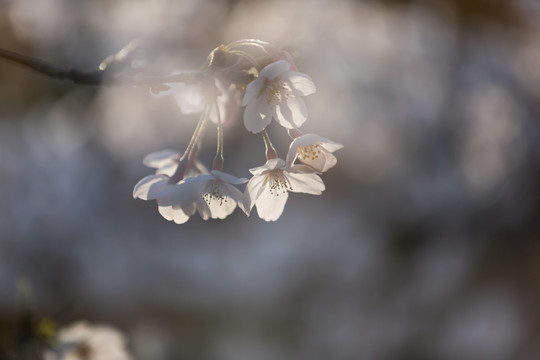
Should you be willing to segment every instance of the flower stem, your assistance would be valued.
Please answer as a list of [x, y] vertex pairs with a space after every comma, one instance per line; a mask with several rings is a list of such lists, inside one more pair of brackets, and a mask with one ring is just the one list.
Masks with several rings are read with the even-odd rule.
[[260, 65], [255, 58], [246, 52], [245, 51], [237, 50], [233, 50], [229, 51], [230, 54], [234, 54], [239, 56], [247, 60], [259, 71], [261, 70], [261, 66]]
[[223, 168], [223, 164], [224, 160], [223, 155], [223, 130], [220, 112], [219, 107], [217, 101], [214, 104], [217, 114], [217, 148], [215, 157], [213, 161], [213, 170], [217, 170], [221, 171]]
[[255, 46], [264, 49], [264, 45], [265, 46], [269, 45], [269, 43], [259, 40], [255, 39], [242, 39], [230, 43], [224, 47], [226, 51], [227, 50], [240, 46]]
[[209, 113], [208, 105], [205, 105], [199, 121], [186, 150], [181, 160], [183, 160], [183, 158], [187, 156], [189, 159], [192, 155], [192, 153], [193, 149], [199, 140], [200, 134], [203, 132], [201, 131], [204, 127], [204, 125]]
[[262, 133], [265, 145], [266, 151], [266, 156], [267, 160], [277, 158], [277, 153], [270, 139], [266, 130], [262, 130]]
[[295, 138], [296, 138], [302, 135], [302, 133], [297, 129], [289, 129], [288, 132], [289, 136], [294, 139]]
[[169, 183], [176, 183], [183, 179], [185, 173], [194, 163], [196, 159], [198, 152], [198, 144], [201, 135], [203, 131], [206, 119], [207, 119], [209, 110], [206, 104], [188, 145], [184, 154], [180, 157], [178, 165], [174, 174], [169, 178]]

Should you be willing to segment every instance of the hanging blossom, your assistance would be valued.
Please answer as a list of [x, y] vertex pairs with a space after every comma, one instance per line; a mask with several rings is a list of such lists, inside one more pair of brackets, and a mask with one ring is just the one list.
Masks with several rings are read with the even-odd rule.
[[244, 124], [247, 130], [253, 133], [261, 132], [270, 123], [273, 118], [282, 126], [288, 129], [298, 128], [306, 121], [308, 114], [304, 101], [301, 97], [313, 94], [316, 90], [312, 80], [308, 75], [291, 70], [291, 63], [284, 60], [279, 60], [268, 65], [262, 69], [258, 77], [248, 85], [242, 103], [246, 108], [244, 114]]
[[223, 219], [232, 213], [238, 204], [243, 211], [243, 194], [234, 186], [246, 183], [247, 179], [238, 178], [221, 171], [213, 170], [208, 174], [203, 165], [197, 162], [196, 166], [189, 169], [183, 179], [176, 184], [172, 177], [176, 169], [172, 170], [176, 155], [168, 150], [147, 155], [145, 164], [151, 167], [159, 167], [155, 175], [146, 176], [135, 185], [132, 197], [144, 200], [157, 200], [159, 213], [166, 219], [182, 225], [197, 211], [204, 220], [212, 219]]
[[234, 186], [244, 184], [248, 180], [235, 177], [222, 171], [223, 163], [223, 131], [218, 102], [214, 98], [214, 106], [217, 116], [218, 142], [212, 170], [209, 174], [197, 160], [201, 138], [205, 128], [206, 121], [210, 114], [211, 106], [205, 105], [201, 117], [184, 155], [168, 151], [159, 152], [148, 155], [143, 162], [148, 166], [157, 168], [156, 174], [145, 177], [136, 184], [133, 191], [133, 197], [145, 200], [157, 200], [159, 213], [165, 218], [178, 224], [185, 223], [197, 211], [204, 220], [211, 218], [216, 219], [223, 219], [232, 213], [238, 205], [243, 211], [243, 194]]
[[132, 358], [126, 348], [126, 340], [123, 334], [119, 331], [107, 325], [91, 325], [84, 321], [80, 321], [67, 327], [61, 328], [58, 333], [52, 349], [47, 349], [43, 355], [43, 360], [131, 360]]
[[[173, 83], [166, 83], [166, 90], [161, 90], [153, 95], [158, 98], [172, 95], [178, 107], [183, 114], [196, 114], [201, 113], [208, 102], [208, 96], [201, 85], [197, 84]], [[233, 85], [226, 87], [222, 81], [215, 80], [215, 85], [220, 94], [217, 97], [217, 102], [224, 126], [228, 126], [232, 124], [237, 117], [241, 107], [240, 91]], [[208, 116], [209, 120], [216, 124], [218, 120], [217, 109], [213, 107]], [[174, 72], [170, 75], [175, 75], [184, 74], [183, 72]]]
[[[173, 176], [177, 169], [183, 154], [174, 150], [167, 149], [161, 151], [155, 152], [147, 155], [143, 160], [144, 165], [151, 168], [156, 168], [155, 175], [162, 175]], [[206, 167], [198, 161], [195, 161], [191, 167], [189, 167], [186, 177], [195, 176], [195, 175], [209, 173]]]
[[301, 165], [295, 165], [287, 168], [285, 161], [277, 158], [267, 160], [264, 166], [250, 169], [253, 176], [249, 181], [246, 188], [245, 199], [246, 208], [250, 210], [255, 206], [259, 217], [266, 221], [275, 221], [281, 216], [288, 198], [288, 192], [304, 193], [316, 195], [320, 195], [324, 191], [325, 186], [321, 178], [308, 167]]
[[291, 142], [287, 156], [287, 167], [291, 167], [296, 159], [312, 168], [318, 172], [325, 172], [337, 164], [337, 158], [332, 153], [344, 147], [342, 144], [334, 142], [316, 134], [305, 134], [297, 137]]
[[[153, 83], [152, 90], [167, 90], [162, 94], [172, 94], [183, 113], [202, 113], [192, 137], [183, 154], [169, 150], [153, 153], [145, 157], [143, 164], [156, 169], [155, 173], [144, 177], [135, 185], [133, 193], [134, 198], [157, 201], [159, 213], [166, 219], [179, 224], [187, 222], [197, 211], [203, 219], [224, 219], [238, 207], [248, 215], [255, 206], [259, 217], [267, 221], [276, 221], [282, 214], [290, 192], [320, 195], [326, 187], [319, 175], [336, 165], [337, 160], [333, 153], [344, 146], [315, 134], [301, 134], [298, 128], [306, 121], [308, 114], [303, 97], [314, 93], [317, 89], [309, 76], [298, 71], [291, 54], [268, 43], [253, 39], [243, 39], [218, 47], [211, 52], [199, 72], [182, 72]], [[238, 178], [223, 171], [223, 125], [236, 118], [243, 104], [245, 108], [243, 118], [245, 127], [249, 132], [262, 134], [266, 150], [266, 165], [251, 169], [252, 179]], [[279, 158], [265, 129], [273, 119], [288, 130], [293, 140], [290, 145], [286, 161]], [[217, 148], [211, 171], [198, 161], [207, 119], [217, 126]], [[237, 188], [247, 183], [244, 193]], [[296, 160], [304, 164], [295, 164]]]
[[243, 204], [243, 193], [234, 186], [246, 183], [247, 179], [243, 178], [239, 178], [224, 172], [216, 170], [212, 170], [210, 174], [204, 174], [184, 179], [179, 183], [172, 186], [173, 190], [165, 192], [163, 197], [158, 198], [159, 211], [164, 217], [177, 223], [184, 223], [197, 211], [204, 220], [213, 219], [223, 219], [230, 215], [238, 205], [245, 212]]

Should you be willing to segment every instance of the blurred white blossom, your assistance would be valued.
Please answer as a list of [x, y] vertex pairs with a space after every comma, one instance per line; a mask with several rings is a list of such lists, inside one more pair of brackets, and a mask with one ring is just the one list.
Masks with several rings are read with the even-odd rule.
[[72, 325], [60, 329], [57, 336], [55, 347], [51, 350], [46, 350], [43, 356], [45, 360], [127, 360], [132, 359], [126, 348], [126, 340], [123, 334], [116, 329], [106, 325], [90, 325], [83, 320]]
[[254, 133], [260, 132], [270, 123], [273, 118], [282, 126], [288, 129], [298, 128], [304, 123], [307, 118], [308, 113], [304, 101], [299, 97], [313, 94], [316, 90], [312, 80], [308, 75], [291, 70], [291, 65], [288, 61], [280, 60], [266, 66], [261, 70], [259, 77], [251, 82], [247, 87], [246, 91], [242, 104], [246, 107], [244, 115], [244, 123], [247, 130]]
[[204, 220], [211, 218], [223, 219], [230, 215], [238, 205], [243, 209], [243, 194], [234, 186], [246, 183], [247, 179], [235, 177], [222, 171], [212, 170], [210, 174], [204, 174], [188, 177], [178, 183], [171, 183], [168, 175], [150, 175], [142, 179], [134, 188], [133, 197], [145, 200], [157, 200], [160, 214], [169, 221], [173, 221], [179, 224], [184, 223], [197, 211]]

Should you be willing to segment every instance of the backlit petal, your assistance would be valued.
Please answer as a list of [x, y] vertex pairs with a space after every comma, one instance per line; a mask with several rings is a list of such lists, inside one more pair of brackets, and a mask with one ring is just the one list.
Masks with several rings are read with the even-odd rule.
[[245, 190], [243, 203], [246, 210], [251, 211], [261, 193], [264, 189], [265, 183], [267, 180], [267, 175], [259, 175], [257, 176], [253, 176], [249, 181], [247, 185]]
[[173, 163], [178, 163], [174, 161], [179, 159], [181, 154], [177, 151], [168, 149], [148, 154], [143, 160], [143, 164], [148, 167], [155, 168], [160, 168], [164, 166], [167, 166]]
[[189, 178], [175, 185], [175, 190], [169, 195], [169, 199], [170, 203], [174, 206], [178, 206], [183, 207], [195, 202], [197, 199], [201, 198], [203, 194], [208, 183], [207, 181], [185, 181], [193, 178]]
[[211, 173], [214, 177], [221, 180], [226, 183], [237, 185], [243, 184], [249, 181], [245, 178], [238, 178], [234, 176], [224, 172], [216, 170], [212, 170]]
[[143, 200], [151, 200], [166, 196], [167, 196], [174, 191], [174, 185], [168, 184], [169, 178], [164, 176], [154, 175], [149, 175], [142, 179], [135, 185], [133, 193], [133, 198], [139, 198]]
[[298, 193], [305, 193], [310, 194], [319, 195], [325, 190], [325, 186], [321, 178], [317, 174], [311, 173], [312, 174], [304, 173], [291, 173], [289, 171], [286, 175], [289, 181], [292, 188], [290, 191]]
[[280, 125], [288, 129], [298, 128], [306, 121], [308, 113], [304, 102], [302, 99], [295, 97], [290, 97], [287, 99], [283, 99], [276, 107], [276, 119]]
[[184, 114], [199, 113], [203, 111], [204, 105], [204, 99], [200, 91], [199, 87], [192, 85], [188, 85], [181, 83], [172, 83], [168, 84], [173, 89], [172, 93], [175, 99], [178, 106]]
[[244, 112], [244, 124], [247, 130], [253, 133], [258, 133], [262, 131], [271, 121], [272, 117], [268, 116], [271, 110], [265, 105], [264, 101], [260, 101], [253, 103], [249, 103]]
[[173, 221], [178, 224], [182, 224], [188, 221], [190, 217], [193, 213], [193, 211], [189, 212], [183, 211], [185, 210], [181, 208], [173, 209], [172, 205], [164, 206], [160, 205], [160, 199], [158, 199], [158, 209], [160, 214], [166, 219], [170, 221]]
[[248, 84], [242, 101], [242, 105], [245, 106], [255, 101], [256, 99], [259, 95], [264, 85], [264, 81], [261, 79], [257, 78]]
[[290, 69], [291, 65], [290, 63], [284, 60], [280, 60], [266, 66], [266, 67], [262, 69], [259, 75], [259, 79], [268, 79], [269, 81], [273, 81], [280, 77], [284, 74]]
[[256, 201], [257, 213], [260, 218], [266, 221], [276, 221], [281, 215], [284, 209], [288, 196], [288, 192], [270, 192], [269, 184], [266, 184], [263, 190], [260, 195]]
[[[235, 199], [235, 195], [231, 191], [225, 184], [218, 180], [216, 180], [214, 184], [219, 187], [218, 191], [221, 196], [217, 198], [208, 195], [205, 199], [209, 209], [210, 217], [215, 218], [224, 219], [233, 212], [237, 205], [237, 201]], [[228, 185], [232, 187], [232, 185]]]
[[289, 85], [294, 95], [299, 96], [307, 96], [316, 92], [316, 88], [310, 76], [306, 74], [301, 73], [294, 71], [289, 71], [287, 74], [287, 78], [285, 82]]

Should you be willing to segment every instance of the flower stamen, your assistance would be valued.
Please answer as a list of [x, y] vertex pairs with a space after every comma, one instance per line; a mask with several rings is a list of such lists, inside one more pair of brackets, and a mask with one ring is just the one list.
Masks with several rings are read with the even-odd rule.
[[299, 147], [298, 150], [299, 154], [302, 158], [303, 160], [307, 160], [309, 159], [314, 160], [319, 158], [319, 154], [321, 154], [320, 145], [318, 144], [314, 144], [312, 145]]
[[279, 192], [283, 193], [283, 194], [290, 190], [293, 190], [289, 180], [287, 178], [283, 173], [283, 171], [278, 171], [273, 173], [269, 176], [270, 184], [270, 194], [277, 196], [279, 196]]
[[204, 194], [203, 197], [207, 204], [210, 205], [213, 200], [215, 201], [219, 201], [219, 205], [222, 206], [224, 202], [227, 202], [227, 199], [223, 194], [221, 190], [221, 186], [218, 184], [214, 182], [211, 187], [209, 191]]
[[275, 106], [277, 103], [281, 102], [283, 97], [286, 100], [290, 99], [289, 98], [289, 90], [283, 86], [279, 84], [273, 84], [271, 83], [267, 85], [266, 92], [266, 99], [267, 105], [271, 106]]

